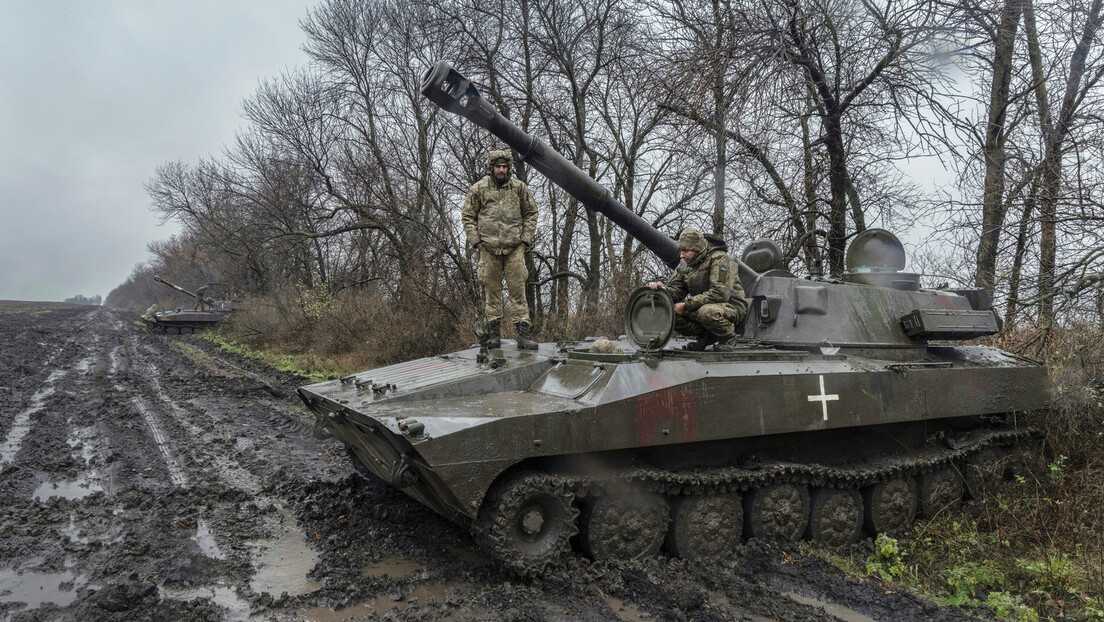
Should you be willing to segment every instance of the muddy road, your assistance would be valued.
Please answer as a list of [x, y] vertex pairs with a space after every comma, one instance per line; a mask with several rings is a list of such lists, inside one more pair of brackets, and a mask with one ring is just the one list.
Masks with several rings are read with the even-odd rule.
[[313, 439], [312, 420], [293, 393], [304, 380], [220, 351], [199, 337], [146, 334], [135, 316], [101, 308], [57, 304], [0, 302], [0, 620], [503, 620], [970, 620], [956, 608], [942, 609], [911, 595], [886, 592], [874, 582], [853, 579], [814, 557], [751, 543], [732, 559], [694, 565], [664, 558], [636, 564], [608, 565], [576, 560], [560, 575], [524, 581], [497, 567], [475, 550], [470, 535], [399, 492], [358, 476], [338, 443]]

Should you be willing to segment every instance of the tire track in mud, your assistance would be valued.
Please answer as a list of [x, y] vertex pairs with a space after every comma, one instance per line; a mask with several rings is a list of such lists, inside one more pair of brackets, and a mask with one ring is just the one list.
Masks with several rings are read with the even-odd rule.
[[0, 469], [12, 462], [22, 445], [23, 440], [30, 431], [31, 425], [31, 417], [45, 407], [45, 401], [55, 393], [55, 388], [51, 385], [68, 373], [64, 370], [59, 370], [51, 373], [46, 382], [47, 386], [33, 394], [31, 398], [31, 405], [17, 414], [3, 444], [0, 447]]
[[[188, 479], [179, 463], [171, 451], [167, 440], [153, 414], [140, 397], [134, 397], [131, 401], [140, 413], [151, 433], [158, 449], [161, 453], [173, 484], [180, 487], [187, 487]], [[115, 385], [118, 390], [123, 391], [121, 385]]]
[[[175, 431], [176, 444], [184, 448], [190, 472], [200, 474], [196, 481], [204, 481], [203, 487], [226, 491], [236, 491], [260, 508], [268, 510], [263, 525], [271, 537], [250, 539], [244, 543], [245, 557], [239, 560], [253, 566], [253, 576], [249, 583], [250, 589], [258, 593], [265, 591], [295, 595], [311, 591], [321, 586], [305, 579], [319, 558], [306, 544], [307, 538], [287, 503], [278, 497], [266, 493], [264, 480], [236, 458], [227, 437], [218, 431], [222, 423], [214, 413], [193, 403], [184, 405], [169, 395], [161, 381], [164, 374], [158, 363], [167, 364], [164, 355], [147, 342], [139, 346], [131, 336], [129, 346], [138, 354], [134, 366], [145, 373], [130, 373], [149, 388], [149, 393], [158, 403], [160, 411], [168, 410], [165, 429]], [[200, 507], [195, 540], [205, 555], [215, 560], [226, 559], [228, 555], [218, 542], [227, 540], [218, 527], [203, 516], [220, 510], [216, 507]], [[233, 610], [241, 610], [242, 602], [233, 601], [215, 585], [203, 593]], [[193, 591], [172, 592], [177, 597], [197, 596]], [[242, 543], [229, 542], [229, 548], [242, 549]], [[269, 384], [261, 382], [271, 391], [276, 391]], [[153, 422], [151, 428], [157, 430], [160, 426]], [[168, 366], [181, 363], [176, 359]]]

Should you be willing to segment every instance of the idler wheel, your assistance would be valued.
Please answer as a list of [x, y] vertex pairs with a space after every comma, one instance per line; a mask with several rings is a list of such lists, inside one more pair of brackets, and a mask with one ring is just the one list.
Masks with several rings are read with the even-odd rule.
[[1004, 479], [1005, 458], [1000, 448], [988, 446], [981, 449], [967, 459], [964, 471], [964, 483], [971, 499], [982, 499], [988, 494], [994, 492]]
[[783, 483], [752, 491], [745, 499], [745, 530], [749, 538], [790, 541], [797, 541], [802, 537], [807, 526], [810, 509], [810, 500], [808, 491], [805, 486], [789, 483]]
[[596, 560], [631, 560], [657, 555], [666, 535], [669, 515], [668, 505], [661, 495], [643, 491], [626, 491], [600, 495], [591, 502], [583, 516], [580, 533], [582, 546], [587, 554]]
[[920, 475], [918, 485], [918, 498], [920, 514], [928, 518], [932, 518], [945, 509], [957, 505], [963, 500], [964, 486], [962, 477], [958, 470], [952, 465], [945, 465], [934, 470]]
[[539, 572], [562, 558], [570, 549], [570, 540], [577, 532], [576, 519], [579, 511], [573, 506], [573, 494], [566, 490], [564, 483], [559, 478], [537, 473], [519, 472], [496, 483], [480, 511], [475, 527], [477, 540], [482, 548], [495, 558], [524, 573]]
[[859, 490], [852, 489], [814, 488], [811, 495], [811, 507], [808, 526], [808, 535], [811, 540], [828, 547], [841, 547], [856, 541], [861, 537], [863, 522], [863, 500]]
[[894, 477], [863, 490], [865, 506], [864, 524], [869, 533], [899, 534], [911, 525], [916, 514], [918, 502], [915, 484], [911, 477]]
[[667, 547], [672, 554], [685, 559], [696, 560], [727, 556], [739, 545], [743, 530], [743, 507], [741, 498], [737, 494], [680, 497], [671, 503], [671, 527], [666, 539]]

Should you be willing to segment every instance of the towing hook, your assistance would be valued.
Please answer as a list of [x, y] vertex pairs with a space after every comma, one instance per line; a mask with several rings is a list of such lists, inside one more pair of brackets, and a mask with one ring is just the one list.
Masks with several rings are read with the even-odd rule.
[[333, 437], [332, 432], [326, 424], [322, 418], [317, 418], [313, 427], [313, 436], [319, 440], [327, 440]]
[[398, 422], [398, 427], [400, 431], [411, 437], [420, 437], [424, 432], [424, 424], [414, 419], [409, 419]]
[[400, 488], [404, 488], [412, 486], [418, 483], [420, 477], [416, 469], [412, 468], [406, 457], [403, 457], [395, 467], [392, 477], [393, 484]]

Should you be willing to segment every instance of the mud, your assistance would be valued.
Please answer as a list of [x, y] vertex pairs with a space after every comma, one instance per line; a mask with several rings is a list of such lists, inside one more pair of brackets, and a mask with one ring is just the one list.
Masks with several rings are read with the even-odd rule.
[[196, 336], [147, 334], [135, 315], [94, 307], [0, 302], [0, 621], [79, 620], [306, 620], [322, 622], [352, 620], [620, 620], [629, 621], [798, 620], [972, 620], [958, 608], [940, 608], [915, 596], [885, 590], [876, 582], [849, 577], [817, 557], [751, 542], [732, 559], [693, 564], [666, 558], [616, 566], [577, 559], [561, 574], [533, 579], [516, 578], [476, 551], [468, 530], [446, 521], [398, 491], [358, 475], [337, 442], [314, 440], [311, 417], [293, 395], [304, 380], [220, 351]]

